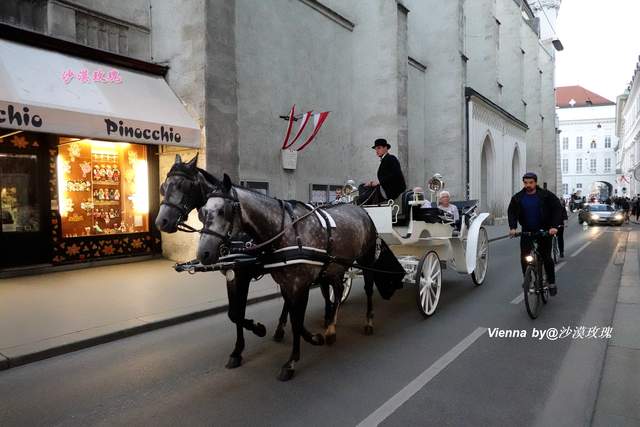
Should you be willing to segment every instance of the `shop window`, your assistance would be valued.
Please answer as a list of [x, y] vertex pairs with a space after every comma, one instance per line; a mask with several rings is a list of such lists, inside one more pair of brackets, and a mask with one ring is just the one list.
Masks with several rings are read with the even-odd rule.
[[38, 169], [37, 156], [29, 154], [18, 154], [0, 153], [0, 210], [1, 220], [0, 229], [4, 233], [27, 232], [40, 232], [40, 209], [37, 199], [37, 186], [36, 173]]
[[59, 152], [57, 160], [58, 200], [62, 233], [64, 238], [111, 234], [149, 232], [148, 217], [149, 207], [147, 150], [144, 145], [98, 141], [85, 139], [60, 138]]

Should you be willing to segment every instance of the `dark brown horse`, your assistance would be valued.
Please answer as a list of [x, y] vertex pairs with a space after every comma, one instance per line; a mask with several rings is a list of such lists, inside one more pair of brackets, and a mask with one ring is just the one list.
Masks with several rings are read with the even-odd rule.
[[[377, 234], [373, 222], [364, 210], [352, 204], [341, 204], [328, 208], [336, 224], [332, 235], [331, 254], [342, 262], [325, 265], [297, 264], [293, 263], [270, 270], [270, 274], [280, 286], [290, 317], [293, 336], [293, 349], [289, 359], [282, 368], [278, 378], [285, 381], [293, 377], [296, 363], [300, 358], [300, 337], [314, 345], [322, 345], [326, 340], [335, 341], [337, 314], [343, 290], [343, 277], [349, 265], [355, 261], [364, 266], [373, 266], [375, 255]], [[324, 249], [327, 245], [327, 234], [319, 219], [300, 202], [290, 203], [294, 219], [285, 213], [285, 202], [233, 185], [226, 173], [220, 187], [209, 194], [207, 202], [199, 211], [200, 219], [204, 224], [198, 248], [198, 259], [204, 264], [216, 263], [221, 253], [220, 248], [226, 246], [234, 235], [245, 233], [259, 244], [272, 241], [268, 250], [275, 251], [293, 247]], [[335, 295], [329, 322], [324, 334], [312, 334], [303, 325], [310, 287], [314, 282], [332, 285]], [[371, 273], [364, 271], [365, 289], [368, 297], [367, 318], [367, 331], [372, 332], [372, 308], [373, 278]]]

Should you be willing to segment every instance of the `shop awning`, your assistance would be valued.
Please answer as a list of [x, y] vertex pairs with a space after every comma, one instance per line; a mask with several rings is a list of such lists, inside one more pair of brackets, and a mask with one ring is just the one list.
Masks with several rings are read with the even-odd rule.
[[162, 77], [131, 70], [48, 50], [0, 39], [0, 128], [8, 128], [106, 140], [162, 145], [200, 147], [200, 128]]

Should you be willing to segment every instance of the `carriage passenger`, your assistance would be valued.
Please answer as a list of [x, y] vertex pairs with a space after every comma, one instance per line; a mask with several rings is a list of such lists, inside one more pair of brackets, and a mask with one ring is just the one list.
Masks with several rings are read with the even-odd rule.
[[452, 216], [454, 220], [454, 223], [457, 223], [459, 219], [459, 212], [457, 206], [450, 203], [450, 193], [447, 191], [441, 191], [439, 195], [438, 208], [446, 212]]

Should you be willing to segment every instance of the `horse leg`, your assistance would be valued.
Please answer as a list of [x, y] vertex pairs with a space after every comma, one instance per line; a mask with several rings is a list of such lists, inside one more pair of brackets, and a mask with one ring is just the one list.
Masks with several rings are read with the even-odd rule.
[[325, 303], [324, 326], [326, 329], [331, 322], [332, 314], [332, 304], [330, 298], [329, 283], [322, 281], [320, 284], [321, 293], [322, 293]]
[[304, 328], [304, 322], [305, 313], [308, 300], [309, 288], [307, 287], [303, 290], [296, 292], [295, 298], [292, 302], [289, 295], [285, 296], [287, 305], [290, 312], [291, 325], [293, 337], [293, 341], [292, 352], [288, 361], [282, 367], [277, 378], [282, 381], [289, 381], [294, 375], [296, 362], [300, 361], [300, 339], [301, 335], [307, 341], [314, 345], [321, 345], [325, 343], [322, 334], [312, 334]]
[[367, 304], [366, 323], [364, 328], [364, 332], [367, 336], [373, 334], [373, 319], [374, 315], [373, 310], [373, 288], [374, 282], [373, 277], [373, 273], [365, 270], [363, 273], [365, 284], [364, 288], [367, 298]]
[[286, 326], [287, 320], [288, 310], [287, 306], [286, 297], [282, 309], [278, 324], [273, 337], [274, 341], [279, 342], [283, 340], [285, 334], [284, 327]]
[[330, 317], [325, 319], [325, 330], [324, 335], [326, 344], [331, 345], [335, 343], [336, 339], [336, 330], [338, 311], [344, 290], [344, 286], [341, 279], [331, 284], [334, 292], [334, 301], [331, 305], [331, 310]]
[[[242, 284], [240, 280], [231, 279], [233, 280], [227, 280], [227, 290], [229, 302], [228, 314], [229, 318], [236, 326], [237, 337], [234, 349], [230, 356], [225, 368], [232, 369], [241, 366], [242, 362], [242, 353], [245, 347], [245, 343], [243, 333], [244, 311], [243, 303], [241, 305]], [[248, 291], [248, 284], [247, 286], [247, 293]]]
[[251, 319], [245, 318], [247, 305], [248, 293], [252, 276], [251, 272], [247, 271], [248, 272], [237, 272], [236, 277], [237, 296], [239, 311], [239, 318], [242, 319], [241, 326], [250, 331], [259, 337], [264, 337], [266, 334], [266, 327], [262, 324]]

